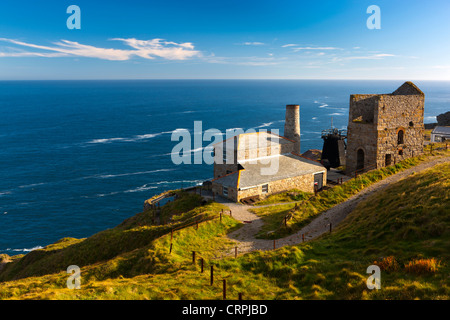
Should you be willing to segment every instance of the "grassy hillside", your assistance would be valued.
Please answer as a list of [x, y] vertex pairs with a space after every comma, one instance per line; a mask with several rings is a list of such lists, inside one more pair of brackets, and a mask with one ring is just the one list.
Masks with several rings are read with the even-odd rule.
[[[416, 173], [376, 194], [360, 204], [333, 232], [315, 240], [295, 246], [285, 247], [272, 251], [249, 253], [238, 257], [226, 256], [231, 246], [223, 237], [225, 233], [240, 227], [238, 223], [226, 215], [221, 223], [216, 219], [200, 224], [198, 231], [195, 225], [173, 234], [173, 251], [169, 255], [170, 231], [158, 237], [155, 231], [144, 240], [136, 240], [133, 245], [123, 244], [118, 249], [121, 253], [108, 258], [106, 253], [110, 244], [100, 242], [101, 233], [95, 236], [98, 246], [80, 246], [85, 240], [67, 239], [43, 250], [38, 250], [33, 259], [28, 257], [32, 252], [8, 265], [0, 275], [3, 280], [27, 274], [36, 276], [0, 283], [0, 298], [13, 299], [221, 299], [222, 279], [227, 279], [227, 297], [235, 300], [240, 292], [246, 299], [450, 299], [449, 271], [450, 239], [450, 164], [443, 164], [420, 173]], [[70, 253], [74, 257], [87, 257], [82, 268], [82, 290], [70, 290], [66, 288], [67, 275], [64, 271], [69, 264], [79, 264], [74, 260], [60, 258]], [[145, 221], [145, 214], [141, 214], [106, 232], [105, 240], [121, 238], [108, 233], [146, 232], [150, 229], [164, 226], [140, 226], [135, 224]], [[382, 267], [381, 290], [368, 290], [366, 286], [366, 267], [375, 263]], [[217, 215], [219, 204], [209, 203], [178, 214], [185, 223], [198, 215]], [[209, 265], [215, 266], [215, 283], [209, 286]], [[205, 258], [205, 273], [200, 273], [199, 257]], [[54, 273], [38, 277], [49, 269], [48, 265], [53, 266]], [[197, 264], [192, 264], [192, 250], [197, 252]], [[52, 257], [59, 261], [59, 270], [55, 266]], [[189, 196], [183, 199], [187, 202], [194, 200]], [[124, 239], [133, 238], [123, 235]]]
[[[415, 166], [430, 159], [441, 156], [450, 154], [449, 150], [436, 150], [437, 147], [441, 147], [446, 145], [445, 144], [433, 144], [433, 154], [430, 154], [430, 146], [426, 147], [424, 154], [419, 156], [406, 159], [394, 165], [367, 172], [359, 175], [356, 179], [352, 179], [342, 184], [321, 192], [316, 196], [300, 192], [294, 190], [270, 196], [257, 204], [259, 205], [284, 202], [300, 201], [296, 210], [294, 203], [284, 204], [253, 209], [252, 211], [263, 219], [264, 225], [258, 235], [259, 238], [268, 239], [278, 239], [296, 232], [312, 221], [318, 215], [336, 205], [345, 201], [365, 188], [389, 176]], [[287, 221], [287, 226], [284, 225], [284, 218], [289, 214], [293, 217]]]

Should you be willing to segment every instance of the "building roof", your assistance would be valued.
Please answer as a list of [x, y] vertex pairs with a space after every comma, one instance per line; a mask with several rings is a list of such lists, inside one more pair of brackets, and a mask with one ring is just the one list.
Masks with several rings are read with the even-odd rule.
[[424, 94], [413, 82], [409, 81], [405, 82], [405, 83], [392, 93], [394, 95], [424, 95]]
[[450, 126], [436, 126], [431, 133], [433, 134], [437, 134], [450, 135]]
[[[276, 181], [303, 175], [326, 171], [326, 170], [320, 163], [295, 154], [283, 154], [252, 161], [239, 162], [245, 168], [214, 180], [212, 180], [224, 186], [242, 189], [253, 187], [265, 184], [269, 182]], [[271, 167], [277, 168], [272, 162], [268, 163], [269, 159], [273, 159], [270, 161], [278, 160], [278, 168], [272, 175], [270, 172]]]

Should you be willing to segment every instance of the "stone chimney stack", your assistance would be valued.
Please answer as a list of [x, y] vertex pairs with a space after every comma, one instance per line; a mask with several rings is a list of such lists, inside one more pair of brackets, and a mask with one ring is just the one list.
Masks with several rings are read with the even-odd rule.
[[300, 154], [300, 122], [299, 105], [286, 105], [286, 115], [284, 131], [284, 136], [287, 138], [295, 141], [294, 149], [293, 152], [299, 154]]

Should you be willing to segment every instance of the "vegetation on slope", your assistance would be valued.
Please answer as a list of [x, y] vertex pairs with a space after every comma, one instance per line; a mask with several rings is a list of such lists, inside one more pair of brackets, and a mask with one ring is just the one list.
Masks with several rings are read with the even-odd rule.
[[0, 281], [10, 280], [33, 276], [38, 276], [63, 271], [70, 265], [77, 265], [81, 267], [109, 260], [137, 249], [146, 248], [155, 240], [164, 235], [169, 234], [173, 228], [179, 228], [197, 221], [209, 220], [218, 216], [218, 212], [227, 207], [220, 204], [210, 202], [202, 206], [202, 196], [184, 193], [179, 193], [179, 199], [173, 202], [167, 203], [161, 210], [161, 216], [172, 219], [171, 224], [157, 225], [153, 224], [153, 211], [146, 211], [138, 214], [126, 220], [116, 227], [106, 230], [84, 239], [65, 238], [43, 249], [35, 250], [7, 265], [0, 273]]
[[[253, 212], [262, 217], [264, 224], [257, 237], [264, 239], [278, 239], [294, 233], [308, 224], [319, 214], [345, 201], [365, 188], [387, 177], [416, 165], [433, 157], [444, 155], [448, 155], [450, 151], [442, 150], [436, 150], [436, 146], [442, 146], [442, 144], [434, 144], [433, 155], [430, 155], [430, 145], [425, 150], [425, 154], [420, 156], [406, 159], [394, 165], [379, 169], [370, 171], [333, 188], [319, 192], [317, 196], [312, 196], [298, 203], [297, 210], [294, 203], [252, 209]], [[285, 193], [269, 196], [264, 203], [273, 203], [273, 200], [289, 202], [292, 201], [292, 192], [285, 192]], [[284, 225], [284, 219], [289, 213], [293, 217]]]
[[[227, 244], [220, 239], [224, 233], [237, 227], [238, 223], [228, 216], [223, 217], [222, 225], [217, 219], [199, 225], [198, 231], [192, 226], [173, 236], [174, 251], [169, 255], [167, 247], [170, 240], [170, 233], [154, 240], [149, 247], [140, 248], [106, 261], [82, 267], [82, 290], [70, 290], [65, 287], [68, 274], [64, 272], [0, 283], [0, 298], [67, 299], [222, 299], [222, 279], [227, 279], [228, 299], [236, 299], [240, 292], [245, 299], [450, 299], [449, 273], [450, 235], [450, 218], [448, 209], [450, 205], [450, 164], [444, 164], [409, 177], [370, 197], [359, 205], [333, 232], [315, 240], [295, 246], [285, 247], [272, 251], [258, 251], [235, 257], [221, 258], [208, 253], [227, 248]], [[369, 290], [366, 286], [366, 267], [375, 263], [382, 267], [381, 290]], [[192, 263], [192, 250], [196, 250], [199, 257], [205, 257], [205, 272], [201, 274], [198, 257], [196, 265]], [[214, 265], [215, 280], [213, 286], [209, 285], [209, 265]]]

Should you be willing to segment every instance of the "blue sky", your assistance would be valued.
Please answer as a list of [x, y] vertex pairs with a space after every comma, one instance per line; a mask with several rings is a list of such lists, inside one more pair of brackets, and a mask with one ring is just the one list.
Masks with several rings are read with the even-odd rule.
[[[415, 1], [378, 1], [320, 1], [280, 0], [276, 1], [230, 0], [151, 1], [33, 0], [2, 0], [0, 4], [0, 80], [32, 79], [291, 79], [357, 79], [450, 80], [450, 0]], [[66, 8], [75, 4], [81, 8], [81, 30], [68, 30]], [[366, 11], [370, 5], [377, 5], [381, 10], [381, 30], [369, 30], [365, 23], [370, 15]]]

